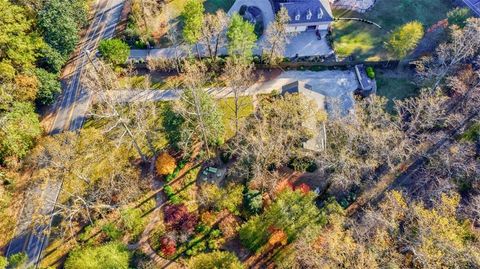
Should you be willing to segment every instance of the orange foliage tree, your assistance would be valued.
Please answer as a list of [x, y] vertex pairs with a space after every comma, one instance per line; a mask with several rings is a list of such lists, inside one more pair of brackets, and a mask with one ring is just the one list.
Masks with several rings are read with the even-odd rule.
[[166, 152], [162, 152], [158, 157], [156, 161], [156, 170], [158, 174], [163, 175], [167, 175], [173, 173], [176, 167], [176, 162], [174, 158], [169, 154]]

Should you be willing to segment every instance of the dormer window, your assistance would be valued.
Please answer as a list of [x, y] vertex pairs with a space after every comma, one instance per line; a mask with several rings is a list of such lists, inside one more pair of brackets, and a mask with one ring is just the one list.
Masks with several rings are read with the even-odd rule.
[[312, 14], [311, 10], [309, 9], [308, 9], [306, 17], [307, 20], [311, 20]]
[[322, 8], [319, 8], [317, 17], [318, 19], [322, 19], [324, 14]]
[[300, 20], [300, 12], [297, 11], [295, 16], [295, 20], [298, 21]]

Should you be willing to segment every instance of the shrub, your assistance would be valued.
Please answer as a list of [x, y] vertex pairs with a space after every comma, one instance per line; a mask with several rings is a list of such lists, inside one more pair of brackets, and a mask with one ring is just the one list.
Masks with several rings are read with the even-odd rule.
[[297, 171], [305, 172], [305, 171], [309, 172], [313, 172], [317, 169], [317, 165], [314, 160], [311, 159], [307, 157], [297, 158], [299, 157], [295, 157], [291, 159], [288, 165], [288, 167]]
[[122, 233], [113, 223], [109, 223], [101, 227], [102, 232], [105, 233], [105, 234], [109, 240], [111, 240], [115, 241], [121, 238], [122, 237]]
[[375, 73], [373, 68], [371, 67], [367, 67], [366, 69], [367, 75], [369, 78], [374, 79], [375, 77]]
[[110, 243], [97, 247], [90, 247], [80, 248], [75, 250], [70, 253], [65, 263], [64, 269], [78, 269], [76, 268], [95, 269], [111, 268], [122, 269], [127, 269], [129, 266], [130, 254], [123, 245], [116, 243]]
[[28, 260], [28, 257], [26, 253], [16, 253], [8, 258], [8, 263], [9, 267], [14, 268], [21, 268], [25, 266]]
[[462, 29], [466, 24], [466, 22], [469, 17], [471, 17], [471, 13], [469, 8], [465, 7], [466, 8], [462, 8], [456, 7], [456, 8], [452, 10], [447, 13], [448, 21], [449, 24], [453, 24], [458, 26]]
[[169, 185], [168, 185], [164, 187], [164, 191], [167, 197], [172, 197], [170, 196], [174, 195], [174, 191], [172, 187]]
[[248, 191], [245, 195], [245, 201], [247, 210], [252, 214], [257, 214], [261, 212], [263, 206], [263, 202], [261, 193], [257, 190], [248, 190]]
[[176, 243], [174, 239], [170, 237], [165, 236], [160, 239], [160, 250], [164, 256], [169, 256], [173, 255], [176, 251]]
[[118, 39], [109, 39], [105, 40], [102, 40], [99, 45], [98, 49], [103, 59], [108, 62], [117, 65], [124, 64], [127, 60], [129, 56], [130, 50], [129, 46], [124, 42]]

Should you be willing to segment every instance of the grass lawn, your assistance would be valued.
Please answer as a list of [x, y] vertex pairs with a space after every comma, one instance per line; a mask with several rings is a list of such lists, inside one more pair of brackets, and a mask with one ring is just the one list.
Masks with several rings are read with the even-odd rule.
[[393, 100], [399, 100], [414, 96], [418, 93], [418, 89], [416, 85], [412, 83], [412, 78], [405, 74], [392, 73], [392, 71], [382, 72], [381, 70], [377, 70], [377, 78], [376, 76], [378, 90], [377, 91], [377, 95], [386, 97], [389, 100], [387, 105], [387, 109], [391, 112], [393, 112], [393, 107], [394, 105]]
[[220, 9], [222, 9], [226, 12], [228, 12], [230, 8], [231, 8], [235, 1], [236, 0], [206, 0], [204, 4], [204, 5], [206, 12], [213, 13]]
[[153, 73], [150, 76], [150, 83], [149, 87], [145, 87], [149, 84], [145, 81], [147, 76], [143, 75], [125, 76], [120, 78], [118, 84], [119, 82], [120, 89], [124, 89], [143, 90], [147, 89], [156, 90], [166, 90], [178, 88], [180, 84], [180, 80], [174, 76], [164, 75]]
[[[235, 114], [233, 109], [234, 107], [234, 98], [228, 98], [219, 100], [218, 101], [219, 108], [223, 115], [223, 121], [225, 128], [225, 141], [227, 141], [234, 136], [235, 132]], [[254, 109], [253, 104], [253, 100], [251, 96], [245, 96], [240, 99], [240, 103], [242, 107], [239, 114], [241, 119], [247, 117], [253, 113]]]
[[367, 19], [381, 25], [382, 29], [376, 27], [365, 23], [353, 21], [338, 21], [333, 24], [333, 33], [334, 47], [339, 57], [345, 57], [353, 55], [360, 60], [382, 60], [387, 58], [387, 54], [384, 48], [384, 43], [387, 39], [390, 32], [397, 27], [411, 21], [417, 20], [421, 22], [426, 29], [438, 21], [446, 18], [446, 13], [454, 7], [451, 0], [404, 0], [400, 1], [384, 0], [378, 0], [373, 9], [364, 14], [350, 11], [340, 10], [335, 10], [334, 15], [339, 18], [354, 17]]

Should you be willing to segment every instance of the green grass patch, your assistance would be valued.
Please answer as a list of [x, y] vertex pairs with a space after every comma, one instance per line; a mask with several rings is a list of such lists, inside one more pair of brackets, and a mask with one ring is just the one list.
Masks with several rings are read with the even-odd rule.
[[[122, 77], [119, 81], [119, 85], [121, 89], [137, 89], [144, 90], [148, 84], [146, 82], [146, 76], [136, 75], [137, 76], [132, 76]], [[163, 81], [164, 80], [159, 80], [154, 78], [150, 78], [150, 85], [149, 89], [158, 90], [165, 90], [168, 85], [168, 84]]]
[[461, 139], [464, 140], [472, 142], [478, 141], [477, 140], [480, 136], [480, 123], [475, 123], [462, 134]]
[[[225, 142], [231, 138], [235, 135], [235, 125], [234, 98], [227, 98], [218, 100], [219, 108], [223, 115], [223, 121], [225, 128]], [[250, 96], [240, 97], [239, 103], [241, 107], [239, 113], [240, 119], [243, 119], [254, 113], [253, 112], [254, 110], [253, 103], [253, 98]]]
[[377, 83], [377, 95], [386, 97], [388, 99], [387, 108], [388, 111], [393, 112], [394, 104], [393, 100], [401, 100], [410, 97], [412, 97], [418, 94], [418, 90], [417, 86], [413, 83], [411, 78], [407, 76], [395, 76], [381, 72], [378, 72], [376, 77]]
[[220, 9], [225, 10], [223, 11], [228, 12], [230, 8], [231, 8], [235, 1], [236, 0], [206, 0], [204, 4], [204, 5], [206, 12], [213, 13]]
[[336, 21], [333, 25], [333, 41], [335, 50], [339, 57], [355, 56], [358, 60], [383, 60], [388, 58], [387, 52], [384, 48], [384, 43], [388, 38], [390, 32], [397, 27], [411, 21], [418, 20], [427, 28], [434, 24], [440, 20], [445, 19], [448, 11], [454, 8], [453, 2], [446, 0], [404, 0], [400, 1], [382, 0], [378, 0], [374, 7], [369, 11], [363, 14], [351, 11], [339, 10], [334, 10], [334, 14], [336, 18], [362, 18], [372, 21], [381, 25], [382, 30], [373, 25], [355, 21]]

